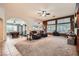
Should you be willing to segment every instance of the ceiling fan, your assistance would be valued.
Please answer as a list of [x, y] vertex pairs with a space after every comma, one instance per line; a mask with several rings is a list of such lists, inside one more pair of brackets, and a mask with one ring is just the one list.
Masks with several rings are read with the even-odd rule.
[[50, 15], [50, 13], [45, 10], [39, 10], [38, 13], [40, 16], [47, 17], [45, 16]]

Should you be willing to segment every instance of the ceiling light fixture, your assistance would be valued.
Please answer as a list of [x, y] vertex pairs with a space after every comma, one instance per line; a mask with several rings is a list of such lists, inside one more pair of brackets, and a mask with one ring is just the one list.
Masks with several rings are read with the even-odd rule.
[[40, 16], [47, 17], [45, 16], [50, 15], [50, 13], [45, 10], [39, 10], [38, 13]]

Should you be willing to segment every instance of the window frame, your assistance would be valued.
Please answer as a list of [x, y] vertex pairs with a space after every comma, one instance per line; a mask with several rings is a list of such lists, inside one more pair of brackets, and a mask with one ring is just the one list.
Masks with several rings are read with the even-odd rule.
[[[52, 30], [52, 27], [51, 26], [54, 25], [55, 25], [54, 31], [55, 31], [56, 27], [56, 22], [56, 21], [54, 20], [51, 21], [47, 21], [49, 22], [53, 22], [54, 21], [55, 23], [53, 24], [49, 24], [47, 23], [47, 32], [51, 33], [52, 32], [54, 32], [50, 30]], [[50, 28], [49, 32], [48, 30], [48, 26], [50, 26]]]
[[[69, 18], [70, 21], [65, 23], [59, 23], [62, 24], [70, 24], [70, 30], [72, 26], [71, 27], [72, 21], [72, 19], [73, 15], [70, 16], [62, 17], [61, 18], [51, 19], [46, 22], [53, 21], [55, 21], [55, 24], [47, 24], [47, 26], [49, 25], [55, 25], [55, 31], [57, 31], [58, 24], [58, 20], [63, 19]], [[48, 32], [48, 26], [47, 28], [47, 32], [49, 33], [53, 33], [52, 32]], [[62, 33], [60, 34], [64, 34], [66, 33]]]
[[59, 25], [63, 24], [62, 25], [66, 24], [70, 24], [70, 28], [69, 31], [71, 28], [71, 19], [72, 18], [68, 17], [69, 18], [69, 22], [66, 22], [58, 23], [58, 20], [63, 20], [68, 18], [58, 19], [57, 22], [57, 30], [56, 31], [60, 33], [66, 33], [66, 31], [64, 32], [59, 32], [58, 29], [58, 25]]

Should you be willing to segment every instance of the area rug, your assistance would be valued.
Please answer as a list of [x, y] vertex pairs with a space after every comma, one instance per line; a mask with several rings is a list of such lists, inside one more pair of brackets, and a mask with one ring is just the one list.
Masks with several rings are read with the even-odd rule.
[[33, 41], [24, 40], [15, 44], [16, 47], [19, 52], [24, 56], [77, 56], [76, 47], [77, 46], [72, 45], [68, 45], [67, 42], [67, 38], [59, 36], [58, 37], [56, 36], [49, 36], [49, 37], [38, 39], [40, 40], [31, 40]]

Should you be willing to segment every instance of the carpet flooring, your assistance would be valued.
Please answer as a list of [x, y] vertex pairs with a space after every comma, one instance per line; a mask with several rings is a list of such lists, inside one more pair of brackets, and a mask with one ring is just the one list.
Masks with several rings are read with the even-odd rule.
[[31, 41], [25, 40], [17, 42], [15, 45], [18, 51], [24, 56], [77, 56], [76, 47], [75, 45], [71, 45], [67, 44], [67, 38], [60, 36], [47, 36], [49, 37], [42, 38], [38, 40], [33, 40]]

